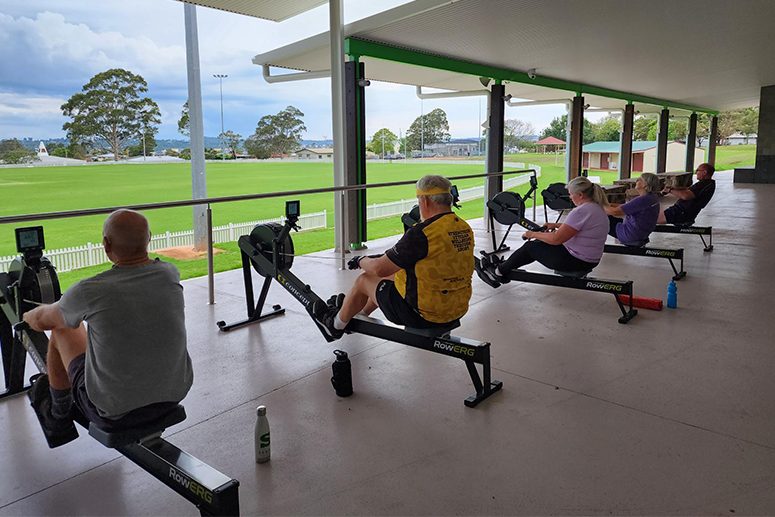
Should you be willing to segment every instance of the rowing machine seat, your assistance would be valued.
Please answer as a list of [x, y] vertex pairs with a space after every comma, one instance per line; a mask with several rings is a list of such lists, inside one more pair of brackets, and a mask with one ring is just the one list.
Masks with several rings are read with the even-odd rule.
[[636, 247], [638, 248], [646, 246], [650, 241], [647, 237], [646, 239], [637, 241], [629, 242], [622, 242], [623, 245], [629, 247]]
[[586, 277], [592, 270], [582, 271], [565, 271], [555, 270], [554, 273], [562, 276], [580, 278]]
[[405, 331], [416, 334], [428, 337], [442, 337], [447, 335], [454, 329], [460, 327], [460, 320], [456, 319], [443, 326], [428, 328], [423, 328], [405, 327]]
[[186, 420], [186, 413], [184, 407], [178, 404], [172, 411], [161, 417], [144, 425], [131, 428], [112, 431], [101, 429], [94, 423], [90, 421], [88, 431], [91, 436], [108, 448], [116, 448], [133, 443], [137, 442], [145, 438], [162, 432], [167, 428]]

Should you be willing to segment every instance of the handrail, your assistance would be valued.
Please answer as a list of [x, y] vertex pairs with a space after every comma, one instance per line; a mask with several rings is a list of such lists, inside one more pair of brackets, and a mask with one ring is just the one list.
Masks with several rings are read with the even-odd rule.
[[[108, 214], [120, 209], [143, 210], [205, 205], [248, 200], [295, 196], [322, 193], [355, 191], [376, 188], [417, 184], [417, 180], [402, 181], [371, 184], [321, 188], [228, 196], [186, 200], [95, 208], [64, 211], [17, 215], [0, 217], [0, 224], [5, 224], [43, 220], [60, 219], [93, 215]], [[497, 177], [512, 174], [531, 172], [536, 173], [534, 169], [508, 171], [447, 177], [451, 180]]]

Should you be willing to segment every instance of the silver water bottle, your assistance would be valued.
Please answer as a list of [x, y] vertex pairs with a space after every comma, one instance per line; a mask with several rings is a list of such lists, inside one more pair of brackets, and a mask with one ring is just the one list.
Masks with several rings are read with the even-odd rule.
[[263, 463], [270, 460], [270, 430], [268, 421], [266, 415], [266, 407], [262, 405], [257, 407], [257, 417], [254, 434], [255, 450], [255, 457], [256, 463]]

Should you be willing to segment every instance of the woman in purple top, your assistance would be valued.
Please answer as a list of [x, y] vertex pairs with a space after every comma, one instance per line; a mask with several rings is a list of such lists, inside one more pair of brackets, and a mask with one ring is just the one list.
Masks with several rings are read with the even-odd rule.
[[606, 194], [600, 186], [592, 183], [588, 178], [579, 177], [570, 181], [567, 186], [571, 199], [576, 206], [568, 216], [564, 223], [546, 223], [545, 227], [554, 232], [524, 232], [523, 237], [531, 240], [522, 246], [500, 265], [482, 269], [477, 271], [490, 286], [508, 282], [508, 272], [536, 261], [550, 269], [572, 272], [590, 272], [599, 262], [602, 256], [609, 226], [608, 219], [604, 207], [608, 205]]
[[[609, 234], [625, 244], [632, 244], [647, 241], [650, 234], [655, 229], [660, 212], [660, 204], [658, 195], [660, 191], [659, 178], [653, 173], [643, 173], [636, 181], [635, 188], [638, 192], [639, 196], [622, 205], [615, 205], [605, 208], [610, 223]], [[621, 216], [625, 216], [622, 221]]]

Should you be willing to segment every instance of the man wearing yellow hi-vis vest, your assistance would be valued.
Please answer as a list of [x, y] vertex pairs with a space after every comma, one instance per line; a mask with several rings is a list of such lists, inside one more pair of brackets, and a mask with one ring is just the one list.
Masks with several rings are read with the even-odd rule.
[[315, 316], [330, 335], [335, 338], [341, 337], [348, 322], [360, 311], [368, 315], [379, 307], [387, 319], [396, 324], [417, 328], [440, 327], [460, 318], [467, 312], [472, 290], [471, 281], [474, 270], [474, 243], [473, 232], [467, 223], [451, 211], [453, 199], [450, 181], [439, 175], [426, 175], [417, 182], [416, 191], [422, 221], [409, 228], [402, 238], [383, 255], [367, 257], [361, 256], [350, 259], [348, 268], [363, 270], [348, 294], [332, 297], [326, 310]]

